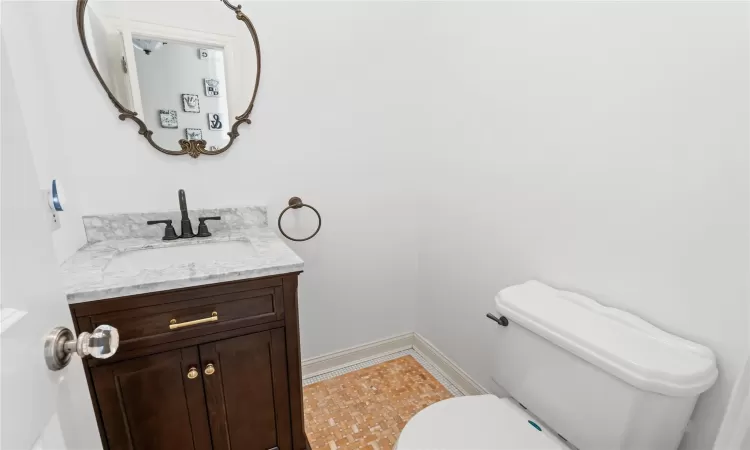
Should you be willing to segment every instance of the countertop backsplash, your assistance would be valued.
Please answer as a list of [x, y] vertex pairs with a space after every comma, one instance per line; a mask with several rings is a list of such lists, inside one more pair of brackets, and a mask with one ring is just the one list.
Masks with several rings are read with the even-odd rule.
[[[84, 216], [83, 221], [88, 244], [111, 240], [135, 238], [151, 238], [160, 239], [164, 234], [165, 225], [147, 225], [147, 221], [171, 219], [178, 235], [181, 231], [180, 225], [181, 215], [179, 210], [161, 212], [96, 215]], [[264, 227], [268, 226], [267, 210], [266, 206], [251, 206], [247, 207], [187, 210], [193, 225], [193, 232], [197, 232], [198, 222], [198, 217], [221, 216], [221, 220], [207, 222], [209, 229], [212, 233], [252, 228]]]

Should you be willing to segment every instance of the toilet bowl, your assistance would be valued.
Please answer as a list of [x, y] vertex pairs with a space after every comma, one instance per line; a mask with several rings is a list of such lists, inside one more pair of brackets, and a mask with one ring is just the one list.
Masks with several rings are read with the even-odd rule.
[[527, 413], [520, 405], [507, 398], [499, 398], [492, 395], [480, 395], [454, 398], [438, 402], [422, 410], [410, 420], [402, 431], [394, 450], [429, 450], [434, 449], [457, 450], [567, 450], [571, 448], [538, 421]]
[[575, 448], [582, 450], [676, 450], [679, 445], [699, 395], [712, 386], [718, 375], [714, 354], [710, 349], [668, 333], [627, 312], [603, 306], [591, 299], [575, 293], [557, 290], [536, 281], [504, 289], [495, 297], [495, 310], [502, 318], [486, 324], [491, 342], [488, 346], [492, 379], [507, 391], [513, 400], [486, 395], [445, 400], [432, 405], [415, 415], [406, 425], [398, 441], [398, 450], [456, 449], [477, 450], [545, 450]]

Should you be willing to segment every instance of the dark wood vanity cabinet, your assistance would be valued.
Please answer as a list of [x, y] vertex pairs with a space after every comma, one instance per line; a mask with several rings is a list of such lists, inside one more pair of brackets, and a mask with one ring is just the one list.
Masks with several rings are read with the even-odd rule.
[[202, 345], [199, 350], [203, 367], [214, 364], [217, 372], [204, 378], [206, 401], [214, 449], [219, 450], [239, 449], [264, 450], [276, 447], [280, 449], [292, 448], [288, 390], [283, 329], [269, 330]]
[[218, 450], [300, 450], [309, 448], [304, 433], [297, 307], [297, 274], [285, 275], [70, 305], [79, 331], [92, 331], [98, 324], [107, 323], [120, 330], [120, 348], [112, 358], [105, 360], [86, 359], [84, 363], [104, 447], [111, 450], [167, 450], [171, 449]]
[[165, 352], [92, 368], [91, 377], [105, 434], [104, 439], [111, 450], [148, 448], [208, 450], [212, 448], [204, 396], [203, 378], [189, 379], [185, 376], [198, 359], [197, 349], [193, 347]]

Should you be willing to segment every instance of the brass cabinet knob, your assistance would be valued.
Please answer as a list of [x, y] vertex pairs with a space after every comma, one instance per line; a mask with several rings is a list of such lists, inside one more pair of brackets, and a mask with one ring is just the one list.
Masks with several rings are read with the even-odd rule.
[[187, 378], [190, 379], [194, 379], [198, 377], [199, 373], [196, 367], [190, 367], [188, 372], [187, 374]]
[[211, 375], [215, 373], [215, 369], [213, 364], [210, 363], [206, 365], [204, 372], [205, 374], [210, 376]]

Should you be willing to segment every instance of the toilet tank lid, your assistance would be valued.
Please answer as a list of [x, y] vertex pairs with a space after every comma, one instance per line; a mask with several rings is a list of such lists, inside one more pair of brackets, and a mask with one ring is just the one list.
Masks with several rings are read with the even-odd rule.
[[709, 348], [668, 333], [629, 313], [614, 308], [606, 307], [583, 295], [555, 289], [537, 281], [530, 281], [523, 284], [509, 287], [499, 292], [495, 300], [497, 311], [511, 320], [511, 327], [515, 323], [544, 338], [629, 384], [643, 390], [671, 396], [697, 396], [712, 386], [718, 375], [714, 354]]

